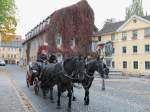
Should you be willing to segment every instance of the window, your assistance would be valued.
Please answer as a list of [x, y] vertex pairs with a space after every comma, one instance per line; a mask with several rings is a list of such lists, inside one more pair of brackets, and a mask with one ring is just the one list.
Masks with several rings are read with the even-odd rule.
[[115, 54], [115, 48], [113, 48], [112, 53]]
[[62, 38], [59, 34], [56, 38], [56, 45], [57, 47], [61, 47], [62, 43]]
[[127, 38], [127, 32], [123, 32], [122, 35], [122, 40], [126, 40]]
[[135, 38], [137, 38], [138, 34], [138, 31], [136, 30], [135, 29], [132, 33], [132, 37]]
[[14, 55], [14, 58], [16, 58], [16, 55]]
[[75, 48], [75, 39], [71, 39], [69, 44], [72, 49]]
[[109, 68], [111, 65], [111, 60], [107, 59], [106, 62], [106, 64]]
[[111, 41], [114, 41], [115, 39], [115, 34], [111, 34]]
[[127, 67], [127, 61], [123, 61], [123, 68], [126, 69]]
[[126, 47], [122, 47], [122, 53], [126, 53]]
[[133, 53], [137, 53], [137, 46], [133, 46]]
[[48, 25], [50, 22], [50, 17], [49, 16], [46, 20]]
[[145, 45], [145, 52], [150, 52], [150, 45]]
[[150, 37], [150, 28], [146, 28], [145, 30], [144, 28], [144, 37]]
[[39, 27], [40, 33], [42, 30], [42, 23], [40, 23]]
[[92, 47], [91, 45], [92, 49], [92, 52], [95, 52], [96, 51], [97, 41], [92, 41]]
[[112, 61], [112, 68], [115, 68], [115, 63], [116, 62]]
[[150, 61], [145, 61], [145, 69], [148, 69], [146, 70], [150, 69]]
[[133, 67], [134, 69], [138, 69], [138, 61], [134, 61], [133, 63]]
[[98, 36], [98, 40], [101, 41], [101, 36]]

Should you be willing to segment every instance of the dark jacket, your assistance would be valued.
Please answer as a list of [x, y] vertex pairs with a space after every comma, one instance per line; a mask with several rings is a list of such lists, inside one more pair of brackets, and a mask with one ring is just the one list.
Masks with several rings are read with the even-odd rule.
[[47, 61], [47, 55], [46, 54], [42, 54], [38, 56], [37, 60], [38, 62], [42, 62]]

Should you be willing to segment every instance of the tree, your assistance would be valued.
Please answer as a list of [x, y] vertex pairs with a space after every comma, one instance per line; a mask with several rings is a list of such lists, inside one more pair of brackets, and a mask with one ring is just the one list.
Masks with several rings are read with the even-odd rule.
[[126, 8], [126, 20], [130, 18], [131, 16], [135, 15], [139, 16], [143, 16], [144, 15], [143, 11], [142, 0], [133, 0], [132, 3], [132, 5]]
[[0, 35], [2, 38], [2, 40], [7, 41], [11, 40], [14, 36], [16, 28], [17, 23], [15, 13], [16, 9], [15, 2], [14, 0], [0, 0]]

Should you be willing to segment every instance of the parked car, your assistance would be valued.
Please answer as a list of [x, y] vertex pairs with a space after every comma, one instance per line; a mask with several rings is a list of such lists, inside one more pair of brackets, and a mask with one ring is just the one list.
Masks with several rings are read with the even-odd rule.
[[4, 60], [0, 60], [0, 66], [5, 66], [6, 64]]

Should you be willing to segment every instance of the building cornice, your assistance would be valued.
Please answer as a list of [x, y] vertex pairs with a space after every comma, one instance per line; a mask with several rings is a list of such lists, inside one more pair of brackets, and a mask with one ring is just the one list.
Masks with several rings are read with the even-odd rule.
[[145, 22], [149, 24], [150, 24], [150, 21], [147, 20], [139, 16], [135, 15], [133, 16], [129, 19], [115, 31], [117, 32], [121, 32], [121, 31], [131, 20], [135, 19], [135, 18]]

